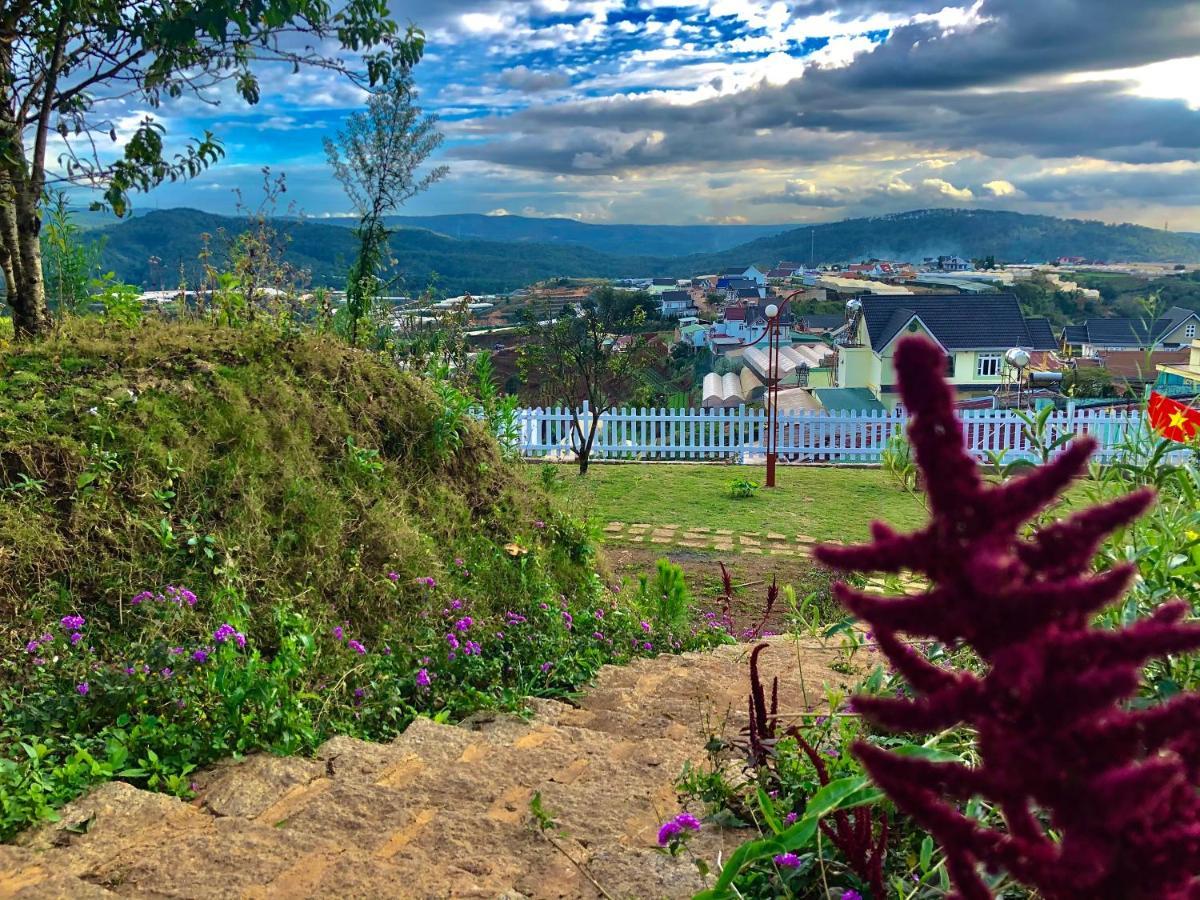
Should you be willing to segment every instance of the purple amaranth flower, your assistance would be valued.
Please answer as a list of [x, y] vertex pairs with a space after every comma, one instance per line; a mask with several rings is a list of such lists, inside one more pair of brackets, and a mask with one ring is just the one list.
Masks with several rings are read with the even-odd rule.
[[798, 868], [801, 864], [801, 860], [799, 856], [794, 853], [789, 852], [774, 856], [773, 860], [776, 865], [782, 868]]
[[72, 616], [66, 616], [61, 619], [60, 623], [64, 630], [71, 631], [79, 631], [84, 625], [86, 620], [81, 616], [74, 615]]
[[416, 579], [417, 583], [429, 588], [435, 587], [437, 582], [432, 576], [426, 576]]
[[364, 697], [366, 692], [364, 688], [358, 688], [354, 690], [353, 694], [356, 699], [361, 699]]
[[424, 688], [428, 688], [431, 683], [431, 677], [427, 669], [421, 668], [417, 674], [416, 681], [417, 685]]
[[347, 647], [360, 655], [365, 655], [367, 651], [364, 645], [360, 642], [356, 640], [351, 640], [347, 642]]
[[190, 607], [195, 605], [197, 601], [196, 595], [188, 589], [179, 587], [172, 585], [168, 585], [165, 589], [165, 597], [164, 599], [181, 606], [185, 603]]
[[142, 669], [142, 673], [145, 674], [149, 674], [151, 670], [148, 664], [143, 664]]
[[90, 690], [90, 685], [86, 682], [81, 682], [76, 686], [76, 690], [80, 696], [87, 696]]
[[449, 651], [447, 655], [448, 661], [453, 662], [457, 658], [457, 654], [453, 651]]
[[454, 563], [456, 567], [462, 568], [466, 565], [462, 558], [455, 558]]
[[464, 605], [464, 601], [461, 599], [453, 599], [450, 605], [450, 608], [457, 611], [462, 609]]
[[344, 631], [343, 627], [339, 625], [340, 626], [336, 626], [332, 629], [332, 633], [335, 638], [340, 641], [344, 640]]
[[466, 616], [455, 622], [454, 627], [458, 632], [465, 632], [473, 625], [473, 621], [470, 616]]
[[510, 625], [517, 625], [526, 623], [526, 618], [512, 611], [508, 611], [505, 616], [506, 622]]
[[203, 663], [207, 661], [208, 657], [208, 653], [203, 649], [198, 649], [192, 653], [191, 658], [194, 661], [198, 663]]

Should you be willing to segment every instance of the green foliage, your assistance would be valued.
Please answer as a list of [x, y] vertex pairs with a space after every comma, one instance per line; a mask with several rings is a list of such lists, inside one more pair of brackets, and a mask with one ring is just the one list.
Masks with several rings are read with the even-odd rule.
[[912, 448], [904, 431], [898, 426], [889, 437], [880, 457], [882, 467], [900, 487], [911, 493], [915, 493], [919, 486], [919, 472], [912, 454]]
[[656, 561], [656, 570], [653, 577], [642, 575], [639, 579], [638, 605], [660, 629], [676, 637], [684, 630], [690, 620], [689, 612], [692, 606], [692, 597], [687, 585], [682, 567], [664, 558]]
[[79, 314], [88, 298], [93, 276], [97, 270], [103, 240], [86, 240], [82, 229], [76, 222], [64, 193], [60, 191], [47, 197], [44, 203], [45, 217], [41, 233], [43, 272], [49, 301], [56, 307], [60, 314]]
[[91, 281], [92, 300], [102, 307], [105, 318], [120, 325], [128, 327], [136, 326], [142, 320], [142, 306], [140, 300], [141, 290], [135, 286], [117, 282], [114, 274], [110, 272], [101, 279]]
[[760, 487], [759, 483], [744, 477], [739, 477], [732, 480], [729, 485], [729, 490], [730, 496], [734, 499], [748, 499], [756, 496]]

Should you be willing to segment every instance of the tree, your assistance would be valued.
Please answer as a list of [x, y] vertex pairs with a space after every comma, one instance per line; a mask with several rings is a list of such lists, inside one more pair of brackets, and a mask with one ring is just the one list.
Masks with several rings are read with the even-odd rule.
[[[411, 26], [403, 33], [388, 13], [386, 0], [345, 0], [335, 12], [325, 0], [6, 0], [0, 7], [0, 260], [17, 336], [32, 337], [49, 328], [39, 242], [43, 198], [47, 187], [74, 182], [103, 190], [102, 205], [123, 216], [131, 191], [145, 191], [162, 183], [194, 176], [223, 156], [222, 144], [209, 131], [174, 154], [167, 149], [162, 125], [145, 117], [118, 149], [117, 116], [126, 112], [130, 101], [156, 107], [164, 100], [189, 95], [216, 104], [215, 88], [229, 82], [248, 104], [259, 101], [259, 75], [265, 67], [284, 65], [294, 72], [306, 65], [340, 73], [367, 87], [389, 79], [396, 70], [405, 70], [420, 60], [424, 34]], [[62, 149], [54, 168], [46, 168], [53, 133]], [[363, 71], [329, 49], [333, 41], [360, 62]]]
[[351, 343], [356, 342], [359, 323], [369, 314], [372, 299], [378, 294], [379, 272], [384, 268], [389, 234], [383, 218], [448, 174], [448, 168], [442, 165], [417, 178], [416, 171], [441, 144], [444, 136], [436, 129], [437, 116], [424, 114], [416, 102], [417, 96], [409, 72], [399, 69], [383, 90], [371, 95], [367, 111], [353, 114], [335, 140], [325, 138], [324, 145], [329, 163], [360, 218], [356, 232], [360, 246], [347, 282], [347, 310]]
[[[528, 312], [524, 331], [529, 340], [520, 352], [519, 366], [527, 381], [533, 373], [543, 379], [546, 405], [563, 404], [572, 410], [570, 437], [581, 475], [586, 474], [602, 415], [612, 409], [617, 397], [627, 396], [645, 363], [648, 352], [644, 336], [619, 342], [615, 336], [623, 330], [628, 331], [644, 322], [644, 312], [637, 308], [628, 319], [615, 318], [592, 299], [581, 304], [577, 315], [571, 315], [569, 306], [558, 319], [537, 322]], [[583, 410], [575, 411], [580, 400], [587, 402], [587, 422], [583, 421]]]

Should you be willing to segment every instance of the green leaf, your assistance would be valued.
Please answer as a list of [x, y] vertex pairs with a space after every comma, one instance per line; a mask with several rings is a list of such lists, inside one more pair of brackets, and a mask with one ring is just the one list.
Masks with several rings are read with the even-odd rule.
[[923, 873], [927, 873], [930, 868], [934, 844], [932, 837], [927, 835], [923, 840], [920, 849], [919, 865]]

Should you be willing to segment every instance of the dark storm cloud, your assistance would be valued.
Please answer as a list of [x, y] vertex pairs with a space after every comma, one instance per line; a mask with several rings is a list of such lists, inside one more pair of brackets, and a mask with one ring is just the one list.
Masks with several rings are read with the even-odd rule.
[[1168, 206], [1192, 206], [1200, 204], [1200, 174], [1193, 168], [1177, 171], [1147, 170], [1084, 171], [1046, 174], [1018, 179], [1016, 185], [1031, 201], [1066, 204], [1079, 209], [1101, 208], [1127, 197], [1134, 196], [1153, 203]]

